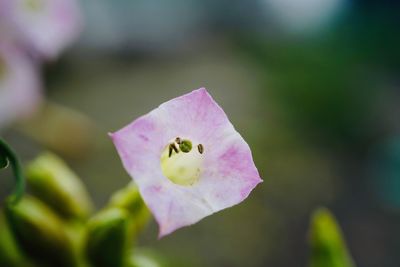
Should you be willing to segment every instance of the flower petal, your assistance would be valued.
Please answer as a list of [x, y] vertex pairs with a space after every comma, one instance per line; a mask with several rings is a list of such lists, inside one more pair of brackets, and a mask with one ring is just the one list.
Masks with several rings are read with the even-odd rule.
[[77, 0], [2, 0], [1, 7], [6, 15], [19, 41], [26, 44], [33, 49], [33, 51], [46, 58], [53, 59], [57, 57], [61, 51], [74, 41], [81, 31], [82, 25], [82, 19]]
[[[203, 87], [190, 93], [166, 102], [148, 114], [141, 117], [122, 129], [111, 135], [125, 168], [137, 183], [144, 200], [154, 215], [160, 227], [160, 237], [170, 233], [183, 226], [190, 225], [215, 212], [239, 203], [245, 199], [256, 185], [262, 181], [253, 162], [250, 149], [247, 144], [234, 128], [223, 111]], [[204, 164], [200, 173], [199, 181], [189, 186], [184, 186], [173, 183], [161, 173], [160, 156], [167, 143], [177, 137], [188, 138], [202, 144], [204, 148]]]
[[41, 99], [41, 84], [38, 73], [38, 69], [35, 63], [22, 51], [17, 46], [4, 42], [0, 41], [0, 128], [15, 119], [29, 115], [36, 109]]

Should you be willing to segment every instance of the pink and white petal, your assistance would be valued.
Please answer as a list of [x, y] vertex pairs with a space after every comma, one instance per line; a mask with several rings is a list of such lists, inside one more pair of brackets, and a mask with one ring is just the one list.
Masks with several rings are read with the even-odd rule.
[[209, 94], [205, 88], [200, 88], [182, 96], [175, 98], [160, 105], [156, 112], [159, 120], [164, 122], [167, 127], [176, 135], [184, 137], [189, 137], [193, 140], [204, 143], [217, 137], [216, 133], [220, 132], [230, 124], [230, 123], [225, 113]]
[[213, 212], [232, 206], [239, 203], [245, 199], [256, 185], [262, 181], [256, 167], [253, 162], [251, 151], [247, 143], [234, 128], [227, 116], [220, 106], [214, 101], [205, 88], [201, 88], [190, 93], [167, 102], [160, 106], [163, 116], [162, 120], [167, 122], [174, 129], [178, 129], [174, 136], [185, 135], [202, 143], [205, 148], [204, 156], [206, 161], [204, 162], [205, 167], [198, 183], [190, 187], [184, 187], [184, 190], [193, 191], [190, 197], [196, 197], [203, 204], [210, 207]]
[[[153, 157], [157, 157], [157, 162], [159, 166], [161, 152], [169, 142], [178, 136], [196, 139], [200, 142], [206, 143], [208, 141], [211, 143], [219, 138], [224, 138], [217, 135], [224, 135], [226, 127], [232, 127], [226, 115], [223, 111], [207, 92], [205, 88], [201, 88], [190, 93], [173, 99], [162, 104], [156, 109], [134, 121], [122, 129], [111, 135], [117, 148], [126, 169], [128, 170], [135, 166], [137, 167], [145, 165], [149, 160], [142, 156], [151, 150]], [[155, 161], [155, 158], [150, 159]]]
[[[156, 109], [113, 134], [111, 136], [126, 169], [138, 185], [143, 198], [155, 217], [160, 227], [160, 237], [164, 236], [181, 227], [190, 225], [215, 212], [241, 202], [261, 180], [252, 160], [251, 152], [247, 144], [235, 130], [224, 112], [212, 98], [205, 89], [201, 88], [183, 96], [171, 100], [161, 105]], [[177, 136], [191, 139], [203, 143], [206, 149], [204, 153], [205, 161], [204, 167], [201, 172], [199, 181], [191, 186], [184, 186], [175, 184], [162, 174], [160, 158], [161, 154], [166, 145]]]
[[213, 213], [212, 207], [207, 204], [197, 193], [195, 190], [187, 188], [172, 183], [168, 180], [161, 183], [161, 184], [150, 186], [148, 186], [141, 192], [142, 196], [149, 208], [152, 212], [159, 226], [159, 238], [169, 234], [179, 228], [193, 224], [199, 221], [205, 217]]
[[201, 88], [190, 93], [166, 102], [159, 107], [160, 120], [167, 122], [170, 128], [176, 130], [175, 136], [185, 135], [202, 143], [205, 148], [204, 156], [206, 160], [205, 165], [206, 167], [198, 183], [193, 186], [195, 190], [200, 190], [199, 198], [211, 205], [214, 211], [229, 207], [238, 203], [245, 199], [256, 185], [262, 181], [254, 164], [249, 146], [235, 129], [222, 109], [208, 93], [205, 88]]
[[[162, 125], [152, 116], [152, 112], [139, 118], [130, 124], [118, 131], [110, 135], [116, 147], [125, 168], [137, 183], [152, 183], [152, 180], [159, 182], [152, 174], [158, 170], [161, 174], [160, 163], [160, 155], [162, 150], [167, 142], [165, 137], [165, 133]], [[148, 179], [146, 174], [149, 174]]]
[[28, 116], [36, 110], [40, 103], [42, 98], [41, 91], [41, 83], [39, 78], [38, 67], [24, 52], [16, 46], [10, 43], [0, 42], [0, 58], [3, 63], [3, 74], [0, 78], [0, 127], [5, 125], [16, 119]]
[[262, 180], [254, 163], [250, 149], [248, 145], [238, 133], [235, 131], [225, 139], [210, 147], [205, 155], [205, 163], [206, 167], [203, 172], [196, 187], [200, 194], [212, 207], [215, 212], [235, 205], [247, 198], [250, 193]]
[[145, 202], [154, 215], [160, 227], [160, 231], [159, 236], [161, 237], [183, 226], [192, 224], [204, 217], [212, 213], [212, 211], [209, 206], [204, 204], [201, 199], [194, 193], [192, 188], [181, 186], [174, 184], [163, 175], [160, 165], [160, 156], [162, 151], [169, 140], [166, 134], [162, 121], [158, 121], [155, 110], [130, 124], [117, 132], [110, 135], [114, 143], [121, 158], [125, 168], [137, 183], [142, 196]]

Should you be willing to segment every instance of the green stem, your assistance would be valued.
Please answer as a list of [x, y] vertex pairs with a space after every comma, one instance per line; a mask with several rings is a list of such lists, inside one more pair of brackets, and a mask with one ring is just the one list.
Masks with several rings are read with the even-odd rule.
[[12, 167], [15, 179], [15, 188], [13, 192], [6, 201], [10, 204], [15, 205], [20, 200], [24, 193], [25, 189], [25, 180], [20, 163], [15, 153], [5, 141], [0, 138], [0, 169], [8, 167], [8, 162]]

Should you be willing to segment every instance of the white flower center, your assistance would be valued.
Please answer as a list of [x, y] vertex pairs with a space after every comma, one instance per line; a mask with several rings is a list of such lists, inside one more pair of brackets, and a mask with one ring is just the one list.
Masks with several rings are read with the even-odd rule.
[[166, 146], [161, 155], [161, 168], [164, 175], [171, 181], [176, 184], [187, 186], [192, 185], [197, 182], [200, 176], [203, 164], [204, 154], [204, 148], [202, 145], [192, 146], [192, 141], [178, 138], [166, 145]]

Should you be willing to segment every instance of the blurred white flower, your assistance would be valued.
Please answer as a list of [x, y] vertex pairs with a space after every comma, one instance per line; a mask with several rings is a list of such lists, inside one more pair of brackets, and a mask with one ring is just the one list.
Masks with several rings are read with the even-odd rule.
[[77, 0], [0, 0], [0, 128], [15, 120], [32, 114], [38, 106], [41, 100], [40, 59], [50, 60], [54, 59], [69, 45], [76, 39], [82, 28], [82, 18]]
[[30, 57], [17, 46], [1, 39], [0, 44], [0, 128], [5, 125], [18, 118], [25, 117], [33, 112], [40, 102], [41, 98], [41, 84], [38, 73], [38, 64], [32, 61]]
[[12, 27], [11, 31], [19, 43], [23, 44], [32, 49], [36, 53], [48, 59], [54, 59], [69, 45], [76, 39], [82, 28], [82, 18], [77, 0], [0, 0], [0, 16], [4, 17], [8, 24], [7, 26]]

